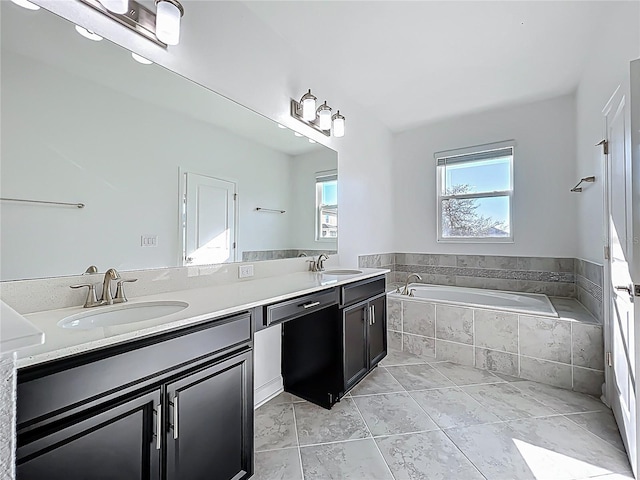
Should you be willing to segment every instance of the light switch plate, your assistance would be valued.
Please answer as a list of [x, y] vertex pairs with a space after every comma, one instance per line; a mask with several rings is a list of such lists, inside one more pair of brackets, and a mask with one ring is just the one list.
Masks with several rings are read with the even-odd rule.
[[145, 235], [141, 235], [141, 246], [144, 247], [157, 247], [158, 238], [157, 235], [147, 234], [143, 234]]
[[243, 265], [239, 266], [239, 278], [243, 278], [252, 277], [254, 274], [254, 266], [252, 265]]

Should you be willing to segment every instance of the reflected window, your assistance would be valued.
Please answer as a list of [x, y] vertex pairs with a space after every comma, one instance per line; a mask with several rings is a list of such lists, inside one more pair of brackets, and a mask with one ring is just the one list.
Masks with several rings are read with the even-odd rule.
[[338, 225], [337, 221], [338, 211], [337, 184], [337, 171], [319, 173], [316, 176], [316, 241], [327, 240], [336, 240], [338, 235]]
[[512, 224], [513, 170], [514, 146], [501, 144], [479, 146], [476, 150], [451, 151], [436, 154], [438, 205], [438, 241], [499, 242], [513, 242]]

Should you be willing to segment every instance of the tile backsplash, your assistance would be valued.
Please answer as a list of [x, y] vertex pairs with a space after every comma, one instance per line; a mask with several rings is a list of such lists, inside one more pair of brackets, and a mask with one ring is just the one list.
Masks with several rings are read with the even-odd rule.
[[388, 278], [396, 282], [404, 282], [409, 274], [416, 273], [420, 275], [423, 283], [535, 293], [542, 293], [550, 296], [569, 297], [577, 298], [598, 320], [602, 321], [602, 290], [603, 266], [580, 259], [570, 258], [500, 256], [490, 255], [461, 255], [418, 253], [385, 253], [359, 256], [359, 267], [371, 267], [388, 268], [392, 271]]

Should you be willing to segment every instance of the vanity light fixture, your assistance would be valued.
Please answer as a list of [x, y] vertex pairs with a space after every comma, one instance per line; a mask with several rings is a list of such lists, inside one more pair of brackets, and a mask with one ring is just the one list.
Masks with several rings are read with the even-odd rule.
[[319, 127], [323, 130], [329, 130], [331, 127], [331, 113], [332, 109], [328, 106], [326, 101], [317, 109], [318, 123]]
[[140, 55], [136, 54], [135, 52], [131, 52], [131, 55], [133, 59], [139, 63], [146, 65], [154, 64], [153, 63], [153, 62]]
[[345, 132], [345, 117], [340, 114], [338, 109], [337, 113], [332, 116], [332, 132], [335, 137], [343, 137]]
[[180, 39], [181, 27], [181, 19], [184, 14], [184, 9], [178, 0], [155, 0], [156, 12], [146, 7], [136, 0], [77, 0], [89, 6], [122, 25], [127, 27], [164, 48], [168, 45], [177, 45]]
[[294, 135], [297, 137], [303, 137], [303, 134], [294, 131]]
[[36, 11], [40, 9], [40, 6], [39, 6], [27, 0], [11, 0], [13, 3], [24, 8], [29, 10]]
[[281, 124], [277, 124], [278, 128], [282, 129], [286, 129], [287, 127]]
[[83, 27], [76, 25], [75, 26], [75, 30], [83, 37], [93, 41], [100, 41], [104, 38], [89, 30]]
[[326, 136], [331, 136], [332, 132], [335, 137], [340, 137], [344, 136], [344, 125], [345, 117], [338, 112], [332, 116], [332, 108], [325, 102], [316, 108], [316, 98], [309, 88], [308, 92], [303, 95], [299, 102], [291, 98], [290, 105], [290, 115], [301, 122]]
[[317, 142], [314, 140], [310, 138], [308, 138], [308, 142], [312, 144], [316, 144]]

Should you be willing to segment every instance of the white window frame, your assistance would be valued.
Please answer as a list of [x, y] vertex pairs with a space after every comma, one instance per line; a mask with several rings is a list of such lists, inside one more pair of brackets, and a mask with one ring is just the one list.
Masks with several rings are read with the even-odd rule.
[[[505, 141], [452, 150], [436, 152], [434, 156], [436, 165], [436, 177], [437, 181], [436, 192], [437, 243], [514, 243], [514, 227], [513, 223], [514, 213], [514, 181], [515, 147], [517, 143], [513, 140]], [[489, 192], [452, 195], [443, 195], [442, 190], [444, 179], [445, 164], [441, 164], [444, 159], [449, 159], [503, 149], [512, 148], [510, 167], [510, 189], [506, 190]], [[506, 237], [443, 237], [442, 232], [442, 206], [444, 200], [453, 199], [474, 199], [500, 197], [508, 197], [509, 205], [509, 219], [510, 235]]]
[[316, 203], [315, 214], [316, 218], [315, 225], [315, 242], [321, 242], [334, 243], [338, 240], [339, 233], [334, 237], [321, 237], [322, 226], [321, 225], [322, 217], [321, 213], [324, 208], [335, 208], [337, 215], [338, 208], [338, 204], [333, 205], [323, 204], [321, 202], [322, 189], [317, 187], [319, 183], [336, 180], [338, 179], [337, 170], [332, 170], [330, 171], [317, 172], [315, 176], [316, 198]]

